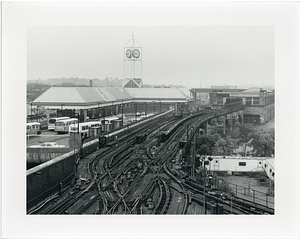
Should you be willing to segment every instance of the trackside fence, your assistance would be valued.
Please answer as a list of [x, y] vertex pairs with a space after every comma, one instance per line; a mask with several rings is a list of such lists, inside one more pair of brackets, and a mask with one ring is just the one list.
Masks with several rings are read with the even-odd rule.
[[251, 189], [251, 188], [247, 187], [239, 186], [241, 185], [234, 184], [225, 180], [220, 179], [216, 178], [215, 183], [216, 188], [221, 191], [224, 191], [229, 193], [233, 196], [235, 196], [245, 200], [245, 201], [249, 201], [256, 205], [256, 206], [261, 205], [274, 209], [274, 195], [270, 195], [270, 194]]

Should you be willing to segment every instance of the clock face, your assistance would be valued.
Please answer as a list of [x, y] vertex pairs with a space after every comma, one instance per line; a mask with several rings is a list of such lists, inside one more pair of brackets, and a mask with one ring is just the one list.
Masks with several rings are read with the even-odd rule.
[[131, 51], [132, 50], [128, 49], [126, 51], [126, 56], [127, 58], [131, 58]]
[[133, 52], [133, 56], [136, 58], [139, 58], [140, 54], [140, 51], [137, 49], [136, 48]]

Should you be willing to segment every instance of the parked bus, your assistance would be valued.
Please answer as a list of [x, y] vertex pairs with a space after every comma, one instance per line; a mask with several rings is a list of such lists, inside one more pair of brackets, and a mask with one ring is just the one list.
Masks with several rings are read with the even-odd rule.
[[[91, 128], [101, 128], [101, 124], [100, 121], [91, 121], [89, 122], [79, 123], [79, 133], [82, 135], [80, 136], [86, 138], [91, 136]], [[69, 126], [69, 133], [78, 133], [78, 124], [73, 124]]]
[[62, 120], [69, 119], [71, 118], [69, 117], [58, 117], [56, 118], [50, 118], [48, 121], [48, 130], [54, 130], [55, 128], [55, 123]]
[[78, 123], [78, 119], [76, 118], [68, 118], [70, 119], [61, 120], [55, 123], [55, 127], [54, 131], [58, 133], [68, 133], [69, 131], [69, 126], [72, 124], [76, 124]]
[[26, 123], [26, 134], [29, 135], [34, 135], [41, 134], [41, 127], [40, 123], [36, 122], [31, 122], [33, 123]]
[[[109, 123], [108, 124], [115, 122], [117, 120], [119, 120], [119, 117], [111, 116], [113, 117], [106, 117], [105, 119], [105, 123]], [[100, 122], [103, 124], [104, 124], [104, 119]]]
[[104, 122], [104, 119], [101, 120], [101, 123], [103, 127], [103, 131], [107, 132], [115, 128], [116, 122], [116, 121], [120, 120], [119, 117], [113, 116], [109, 117], [106, 117]]

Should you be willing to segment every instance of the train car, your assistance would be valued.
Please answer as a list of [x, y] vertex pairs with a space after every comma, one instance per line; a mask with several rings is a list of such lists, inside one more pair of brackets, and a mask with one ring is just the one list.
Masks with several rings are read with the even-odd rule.
[[208, 112], [212, 110], [212, 107], [211, 106], [207, 106], [205, 107], [204, 108], [204, 112]]
[[161, 135], [160, 136], [161, 142], [166, 142], [175, 131], [182, 125], [185, 120], [183, 120], [175, 124], [170, 128], [167, 130], [161, 131]]
[[187, 141], [185, 140], [180, 140], [179, 143], [179, 148], [182, 148], [180, 149], [184, 148], [185, 144], [186, 146]]
[[[129, 125], [125, 127], [104, 135], [99, 138], [99, 146], [100, 144], [103, 148], [104, 145], [109, 146], [113, 145], [115, 144], [110, 142], [115, 141], [120, 137], [128, 133], [130, 130], [140, 126], [147, 123], [147, 121], [140, 121], [133, 124]], [[174, 110], [170, 110], [170, 111], [165, 112], [160, 115], [156, 115], [151, 118], [151, 120], [159, 120], [159, 117], [168, 117], [173, 115], [171, 114], [175, 111]], [[105, 137], [105, 141], [104, 139]]]
[[140, 144], [146, 140], [147, 138], [147, 134], [145, 133], [146, 134], [141, 134], [136, 136], [134, 142], [136, 144]]
[[26, 123], [26, 135], [36, 135], [41, 134], [41, 124], [38, 122], [33, 122], [31, 123]]
[[76, 118], [69, 118], [71, 119], [62, 120], [55, 123], [55, 127], [54, 131], [58, 133], [68, 133], [69, 131], [69, 126], [73, 124], [77, 124], [78, 123], [78, 119]]
[[[198, 113], [200, 112], [197, 113], [183, 119], [176, 123], [170, 128], [167, 130], [165, 130], [161, 131], [161, 136], [160, 134], [161, 140], [161, 142], [164, 142], [168, 140], [173, 133], [187, 121], [193, 118], [198, 117], [204, 114], [202, 112]], [[206, 113], [209, 114], [213, 114], [211, 113]]]
[[99, 148], [102, 148], [106, 146], [106, 137], [102, 135], [100, 135], [98, 139], [99, 141]]
[[181, 115], [176, 115], [175, 118], [175, 120], [182, 119], [183, 118], [183, 114], [179, 114]]

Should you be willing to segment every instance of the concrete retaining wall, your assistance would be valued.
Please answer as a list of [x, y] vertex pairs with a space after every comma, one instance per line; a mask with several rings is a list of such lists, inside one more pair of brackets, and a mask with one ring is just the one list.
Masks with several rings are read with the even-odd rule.
[[[72, 175], [74, 175], [75, 169], [75, 162], [74, 151], [63, 155], [52, 160], [42, 164], [27, 171], [27, 209], [32, 207], [45, 198], [58, 191], [59, 182], [63, 182], [63, 184], [67, 184], [71, 180], [73, 179]], [[79, 151], [77, 149], [76, 153]]]
[[27, 148], [27, 163], [41, 164], [56, 158], [71, 151], [73, 149], [67, 148]]
[[[75, 175], [75, 157], [77, 158], [79, 154], [79, 150], [77, 149], [69, 152], [49, 161], [39, 165], [31, 169], [27, 170], [27, 211], [40, 203], [48, 197], [59, 192], [59, 184], [62, 183], [62, 187], [64, 187], [70, 183], [74, 179]], [[96, 151], [98, 146], [98, 140], [94, 140], [83, 145], [82, 155], [83, 157], [91, 153]]]

